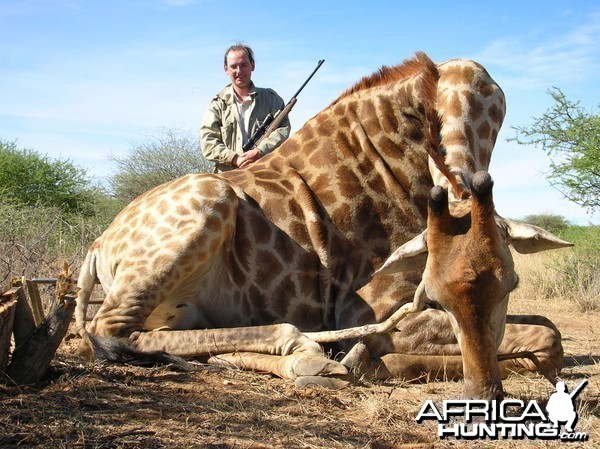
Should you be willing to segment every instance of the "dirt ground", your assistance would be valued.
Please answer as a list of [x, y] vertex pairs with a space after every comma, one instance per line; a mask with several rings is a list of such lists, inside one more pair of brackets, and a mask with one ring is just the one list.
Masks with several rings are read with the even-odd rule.
[[[460, 398], [461, 382], [408, 383], [397, 380], [382, 382], [362, 381], [340, 390], [327, 390], [320, 388], [296, 389], [292, 382], [257, 373], [216, 369], [187, 373], [177, 373], [164, 368], [141, 368], [84, 363], [72, 355], [78, 340], [70, 340], [61, 345], [44, 383], [31, 387], [20, 387], [0, 384], [0, 447], [89, 448], [165, 448], [188, 447], [219, 448], [425, 448], [473, 446], [474, 442], [452, 439], [439, 440], [436, 424], [432, 420], [417, 425], [415, 418], [427, 398], [439, 402], [445, 399]], [[481, 447], [584, 447], [600, 447], [600, 311], [580, 313], [574, 303], [553, 301], [545, 302], [520, 299], [517, 294], [510, 306], [511, 312], [544, 314], [555, 322], [563, 335], [566, 358], [561, 378], [572, 388], [586, 377], [590, 383], [575, 400], [580, 418], [575, 431], [589, 434], [588, 442], [570, 443], [540, 440], [484, 440], [476, 443]], [[544, 404], [554, 390], [551, 384], [539, 376], [533, 374], [525, 376], [513, 376], [503, 382], [508, 398], [526, 400], [535, 399]]]

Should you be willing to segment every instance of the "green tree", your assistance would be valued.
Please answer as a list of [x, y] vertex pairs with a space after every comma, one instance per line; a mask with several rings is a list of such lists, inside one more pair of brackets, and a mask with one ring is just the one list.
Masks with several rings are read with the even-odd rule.
[[156, 186], [186, 174], [196, 172], [207, 172], [212, 170], [212, 164], [205, 160], [201, 153], [198, 138], [193, 137], [188, 133], [173, 129], [165, 129], [160, 130], [158, 135], [148, 137], [145, 141], [133, 145], [129, 154], [125, 156], [113, 156], [109, 158], [117, 163], [117, 172], [110, 178], [110, 184], [115, 195], [120, 200], [127, 203], [148, 190]]
[[19, 205], [56, 207], [67, 213], [92, 213], [89, 207], [93, 197], [93, 189], [88, 182], [85, 170], [76, 166], [68, 160], [54, 160], [33, 150], [18, 148], [16, 142], [11, 142], [0, 139], [0, 200], [4, 202]]
[[529, 215], [524, 217], [522, 221], [542, 228], [548, 231], [553, 233], [558, 234], [568, 228], [572, 224], [564, 217], [559, 215], [551, 214], [537, 214], [535, 215]]
[[580, 106], [580, 102], [570, 102], [559, 88], [554, 88], [548, 91], [554, 100], [554, 104], [539, 118], [534, 118], [533, 124], [529, 126], [515, 126], [516, 136], [508, 140], [527, 145], [540, 145], [550, 158], [550, 170], [547, 176], [552, 185], [558, 188], [567, 198], [591, 211], [600, 208], [600, 114], [586, 111]]

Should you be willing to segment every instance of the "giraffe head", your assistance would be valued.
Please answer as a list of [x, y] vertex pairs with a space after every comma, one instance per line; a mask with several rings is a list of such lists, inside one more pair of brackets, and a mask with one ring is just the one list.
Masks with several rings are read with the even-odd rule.
[[470, 189], [472, 194], [470, 198], [449, 203], [447, 190], [437, 186], [432, 189], [429, 197], [427, 229], [394, 252], [376, 274], [387, 274], [415, 269], [426, 262], [420, 287], [414, 301], [421, 306], [427, 301], [438, 303], [448, 312], [462, 353], [464, 378], [464, 397], [491, 400], [502, 398], [503, 394], [499, 367], [497, 359], [497, 349], [503, 337], [507, 310], [509, 293], [517, 286], [518, 282], [509, 245], [523, 253], [529, 253], [572, 245], [533, 225], [513, 223], [496, 215], [492, 195], [493, 182], [488, 173], [481, 171], [472, 176]]

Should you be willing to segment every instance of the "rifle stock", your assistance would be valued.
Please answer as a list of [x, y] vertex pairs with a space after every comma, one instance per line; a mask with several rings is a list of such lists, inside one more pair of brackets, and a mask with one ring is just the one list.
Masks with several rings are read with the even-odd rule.
[[289, 114], [297, 102], [297, 98], [292, 98], [288, 104], [281, 110], [277, 113], [274, 119], [271, 123], [262, 137], [263, 139], [267, 137], [276, 129], [280, 127], [283, 121]]

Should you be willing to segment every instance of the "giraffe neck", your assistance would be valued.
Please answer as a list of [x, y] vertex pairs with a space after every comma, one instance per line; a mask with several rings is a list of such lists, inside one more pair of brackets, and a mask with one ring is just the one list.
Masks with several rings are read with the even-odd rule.
[[[427, 195], [432, 183], [427, 166], [430, 147], [437, 141], [434, 124], [437, 72], [436, 66], [427, 59], [396, 81], [360, 89], [343, 96], [311, 120], [275, 153], [246, 171], [237, 171], [226, 175], [261, 206], [280, 227], [293, 232], [296, 223], [301, 222], [310, 230], [302, 244], [311, 249], [324, 247], [331, 260], [341, 260], [347, 263], [346, 253], [359, 253], [361, 258], [353, 270], [367, 276], [373, 265], [386, 258], [392, 247], [406, 241], [425, 227], [427, 211]], [[282, 214], [282, 189], [293, 190], [288, 208]], [[274, 173], [280, 174], [281, 180], [269, 179]], [[330, 242], [319, 241], [324, 235]]]

